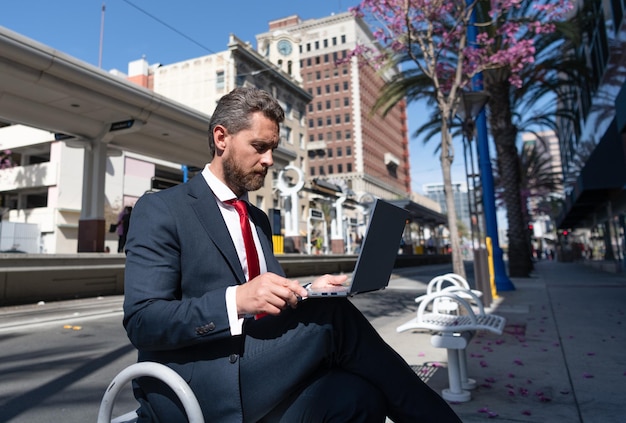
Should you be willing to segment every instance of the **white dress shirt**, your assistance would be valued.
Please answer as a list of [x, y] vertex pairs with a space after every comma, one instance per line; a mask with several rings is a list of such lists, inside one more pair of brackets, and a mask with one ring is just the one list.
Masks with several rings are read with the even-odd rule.
[[[225, 203], [238, 197], [230, 189], [210, 171], [210, 164], [207, 164], [203, 170], [202, 175], [210, 188], [216, 196], [218, 205], [238, 254], [244, 273], [248, 276], [248, 268], [244, 242], [240, 224], [239, 215], [233, 206]], [[227, 288], [226, 293], [226, 303], [232, 336], [241, 334], [244, 318], [249, 316], [239, 316], [237, 312], [236, 299], [236, 292], [237, 284]], [[252, 231], [255, 244], [257, 250], [261, 275], [267, 271], [267, 267], [263, 251], [256, 230]], [[246, 192], [240, 199], [248, 202], [248, 196]], [[251, 220], [251, 227], [255, 228], [254, 224]]]

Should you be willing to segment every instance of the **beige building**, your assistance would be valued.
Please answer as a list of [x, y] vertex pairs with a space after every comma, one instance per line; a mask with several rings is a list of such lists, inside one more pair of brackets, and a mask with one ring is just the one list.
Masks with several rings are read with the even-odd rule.
[[[205, 113], [212, 114], [219, 99], [236, 87], [253, 86], [266, 90], [278, 99], [286, 114], [285, 122], [281, 127], [281, 138], [279, 147], [275, 152], [271, 178], [267, 178], [265, 186], [257, 191], [250, 193], [250, 202], [269, 213], [275, 228], [275, 235], [283, 235], [289, 238], [289, 246], [300, 250], [303, 236], [306, 232], [306, 216], [308, 212], [308, 202], [301, 200], [303, 193], [290, 195], [299, 181], [306, 154], [306, 106], [311, 97], [300, 85], [298, 80], [270, 63], [248, 44], [231, 35], [226, 51], [166, 65], [150, 65], [143, 59], [130, 63], [128, 79], [149, 88], [160, 94]], [[278, 213], [282, 213], [282, 225], [278, 219]], [[207, 153], [206, 162], [210, 161], [207, 142]], [[280, 238], [275, 238], [276, 242], [281, 243]]]

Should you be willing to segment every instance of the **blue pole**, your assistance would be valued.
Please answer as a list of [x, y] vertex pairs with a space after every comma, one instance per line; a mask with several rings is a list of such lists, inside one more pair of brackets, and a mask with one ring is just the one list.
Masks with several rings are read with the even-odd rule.
[[[494, 268], [494, 278], [497, 291], [509, 291], [516, 289], [506, 273], [503, 257], [503, 252], [499, 245], [498, 234], [493, 175], [490, 159], [487, 127], [486, 120], [485, 107], [480, 112], [476, 120], [477, 142], [478, 157], [482, 190], [486, 234], [492, 240], [492, 256]], [[468, 39], [468, 45], [474, 45], [476, 40], [475, 13], [475, 9], [472, 14], [467, 33]], [[483, 91], [483, 81], [482, 72], [474, 76], [472, 80], [472, 91]], [[467, 5], [471, 4], [471, 0], [468, 0]]]
[[183, 173], [183, 181], [184, 183], [188, 182], [188, 167], [187, 165], [183, 165], [182, 164], [181, 169]]

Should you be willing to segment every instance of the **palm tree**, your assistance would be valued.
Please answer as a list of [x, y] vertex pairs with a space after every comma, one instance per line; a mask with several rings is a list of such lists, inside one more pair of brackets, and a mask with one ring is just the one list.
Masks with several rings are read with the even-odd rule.
[[[507, 214], [509, 245], [509, 277], [528, 277], [533, 267], [525, 216], [522, 173], [517, 147], [518, 134], [520, 127], [533, 125], [538, 122], [547, 123], [551, 126], [556, 125], [557, 118], [556, 109], [547, 112], [541, 111], [536, 116], [526, 117], [527, 111], [535, 109], [548, 98], [552, 99], [569, 95], [568, 86], [579, 84], [586, 74], [586, 68], [583, 61], [577, 56], [570, 54], [571, 48], [579, 42], [579, 17], [577, 16], [565, 22], [556, 23], [556, 32], [536, 35], [534, 41], [536, 51], [534, 63], [525, 67], [520, 76], [522, 83], [520, 88], [512, 86], [510, 80], [511, 68], [505, 67], [484, 72], [485, 91], [489, 94], [488, 107], [488, 116], [489, 128], [495, 144], [500, 187]], [[496, 27], [512, 20], [534, 22], [540, 17], [531, 8], [534, 2], [522, 2], [520, 8], [513, 8], [490, 26], [480, 26], [480, 30], [495, 32]], [[478, 22], [490, 22], [484, 7]], [[561, 118], [575, 119], [564, 111], [559, 111]], [[564, 80], [563, 75], [569, 76]]]

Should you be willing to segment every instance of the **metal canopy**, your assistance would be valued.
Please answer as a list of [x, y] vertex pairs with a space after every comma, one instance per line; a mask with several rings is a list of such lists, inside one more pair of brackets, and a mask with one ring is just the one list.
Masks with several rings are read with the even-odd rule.
[[[97, 140], [107, 142], [109, 146], [183, 164], [202, 166], [210, 159], [207, 138], [209, 116], [137, 85], [0, 26], [0, 120], [22, 124], [58, 133], [68, 134], [86, 141]], [[111, 125], [132, 122], [132, 127], [111, 131]]]
[[440, 213], [419, 204], [407, 199], [402, 200], [390, 200], [389, 202], [399, 207], [406, 209], [410, 214], [410, 220], [424, 226], [429, 226], [434, 227], [440, 225], [447, 225], [447, 217]]

